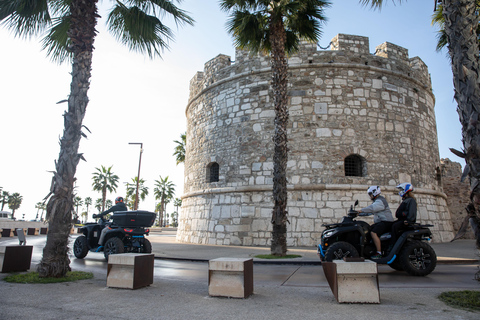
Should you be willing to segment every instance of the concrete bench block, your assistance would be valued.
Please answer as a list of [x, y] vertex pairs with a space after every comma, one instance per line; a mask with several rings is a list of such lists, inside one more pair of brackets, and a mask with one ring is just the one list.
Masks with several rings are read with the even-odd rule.
[[332, 262], [322, 262], [324, 272], [331, 289], [336, 299], [340, 303], [380, 303], [380, 299], [378, 283], [377, 265], [375, 262], [367, 260], [364, 262], [347, 262], [340, 260], [335, 260]]
[[126, 253], [122, 254], [115, 254], [109, 255], [108, 260], [107, 283], [107, 287], [134, 289], [147, 286], [153, 283], [154, 265], [154, 254], [149, 254]]
[[39, 235], [39, 228], [28, 228], [27, 233], [27, 235]]
[[15, 245], [11, 246], [0, 246], [0, 268], [2, 273], [11, 272], [21, 272], [26, 271], [30, 268], [33, 246], [19, 245]]
[[217, 296], [237, 298], [246, 298], [252, 294], [253, 294], [253, 259], [233, 258], [217, 258], [209, 261], [209, 278], [208, 280], [209, 296]]
[[2, 237], [13, 237], [14, 235], [14, 230], [9, 228], [3, 228], [2, 231]]

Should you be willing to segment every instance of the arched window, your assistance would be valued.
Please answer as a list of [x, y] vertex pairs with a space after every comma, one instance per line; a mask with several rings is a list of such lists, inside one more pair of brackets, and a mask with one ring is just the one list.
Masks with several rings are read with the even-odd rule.
[[366, 162], [364, 158], [359, 155], [355, 154], [354, 154], [347, 156], [344, 161], [345, 176], [354, 176], [361, 177], [366, 176]]
[[215, 162], [211, 162], [207, 167], [207, 171], [206, 174], [207, 178], [207, 182], [211, 183], [212, 182], [218, 182], [219, 180], [219, 164]]

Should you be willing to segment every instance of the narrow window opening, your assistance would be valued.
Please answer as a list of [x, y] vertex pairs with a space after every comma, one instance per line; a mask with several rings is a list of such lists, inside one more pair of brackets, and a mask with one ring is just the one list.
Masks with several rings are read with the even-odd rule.
[[207, 180], [209, 183], [214, 182], [218, 182], [219, 180], [219, 164], [215, 162], [211, 163], [207, 166]]
[[366, 162], [364, 158], [358, 155], [354, 154], [345, 158], [344, 162], [345, 176], [354, 176], [361, 177], [366, 176]]

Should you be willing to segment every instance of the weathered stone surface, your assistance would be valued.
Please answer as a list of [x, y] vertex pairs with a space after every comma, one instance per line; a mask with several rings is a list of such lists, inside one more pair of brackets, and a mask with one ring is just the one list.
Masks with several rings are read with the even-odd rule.
[[[402, 182], [411, 182], [415, 187], [419, 210], [419, 222], [433, 224], [434, 241], [449, 241], [453, 236], [453, 229], [441, 180], [437, 173], [441, 165], [439, 157], [434, 108], [435, 100], [427, 67], [419, 57], [408, 58], [408, 50], [387, 42], [378, 47], [376, 54], [370, 54], [368, 37], [339, 34], [333, 39], [331, 51], [318, 51], [315, 44], [302, 43], [299, 52], [289, 58], [289, 101], [290, 119], [288, 127], [289, 149], [287, 172], [289, 196], [287, 210], [291, 213], [287, 236], [289, 245], [317, 245], [322, 224], [338, 221], [357, 198], [362, 207], [370, 203], [366, 191], [369, 185], [380, 185], [393, 211], [398, 207], [400, 200], [395, 186]], [[206, 63], [204, 72], [196, 74], [190, 83], [190, 99], [186, 109], [187, 123], [187, 139], [185, 169], [185, 188], [177, 235], [178, 241], [198, 243], [252, 245], [268, 245], [271, 237], [273, 150], [274, 110], [269, 84], [271, 76], [269, 57], [236, 50], [235, 64], [230, 64], [226, 56], [221, 55]], [[363, 159], [362, 176], [345, 176], [344, 159], [351, 155], [358, 155]], [[210, 182], [207, 170], [212, 161], [219, 164], [219, 181]], [[245, 216], [251, 217], [247, 222], [237, 218]]]

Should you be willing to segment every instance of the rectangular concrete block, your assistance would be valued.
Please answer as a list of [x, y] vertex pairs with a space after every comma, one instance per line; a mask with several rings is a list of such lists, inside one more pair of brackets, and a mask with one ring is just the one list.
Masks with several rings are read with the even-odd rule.
[[332, 262], [322, 262], [322, 266], [326, 277], [332, 291], [336, 299], [340, 303], [380, 303], [380, 299], [378, 283], [377, 265], [375, 262], [367, 260], [364, 262], [347, 262], [340, 260], [335, 260]]
[[3, 228], [2, 231], [2, 237], [13, 237], [14, 235], [14, 230], [10, 228]]
[[39, 228], [28, 228], [27, 233], [27, 235], [39, 235]]
[[114, 254], [110, 255], [108, 260], [107, 283], [107, 287], [134, 289], [147, 286], [153, 283], [154, 254], [126, 253], [122, 254]]
[[0, 246], [0, 269], [2, 273], [11, 272], [21, 272], [26, 271], [30, 268], [33, 246], [19, 245], [15, 245], [11, 246]]
[[253, 294], [253, 259], [249, 258], [217, 258], [209, 261], [209, 278], [208, 280], [209, 296], [217, 296], [237, 298], [246, 298], [252, 294]]

